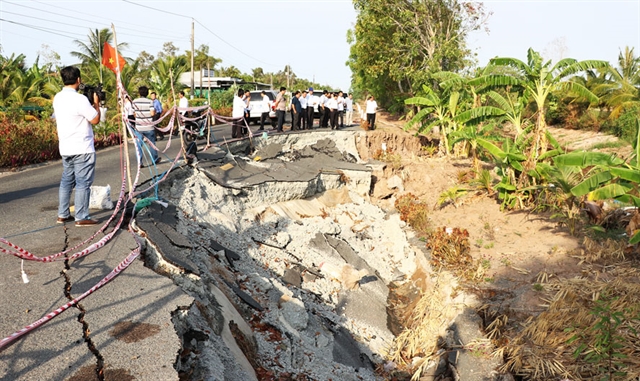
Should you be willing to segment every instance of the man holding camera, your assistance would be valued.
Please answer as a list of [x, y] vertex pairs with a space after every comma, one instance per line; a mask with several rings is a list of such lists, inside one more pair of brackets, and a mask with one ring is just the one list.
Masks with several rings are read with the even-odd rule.
[[74, 218], [70, 214], [70, 198], [75, 186], [75, 226], [81, 227], [95, 225], [99, 222], [89, 217], [90, 189], [94, 179], [96, 155], [94, 145], [94, 137], [92, 126], [100, 122], [100, 107], [98, 94], [93, 91], [92, 104], [87, 97], [77, 92], [81, 82], [80, 70], [76, 67], [70, 66], [61, 69], [60, 73], [64, 84], [63, 89], [54, 96], [53, 107], [56, 120], [59, 143], [59, 150], [62, 157], [63, 169], [59, 191], [59, 203], [57, 223], [71, 222]]

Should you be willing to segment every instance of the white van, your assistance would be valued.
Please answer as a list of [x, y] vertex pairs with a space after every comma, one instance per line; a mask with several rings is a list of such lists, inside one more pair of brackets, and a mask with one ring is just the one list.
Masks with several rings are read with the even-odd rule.
[[274, 104], [277, 94], [277, 92], [273, 90], [258, 90], [256, 91], [251, 91], [250, 94], [250, 118], [249, 123], [253, 122], [259, 124], [262, 112], [263, 112], [262, 107], [263, 108], [261, 91], [264, 91], [267, 96], [270, 100], [269, 105], [269, 117], [271, 120], [267, 122], [271, 124], [276, 119], [276, 115], [274, 110], [272, 110], [273, 102]]

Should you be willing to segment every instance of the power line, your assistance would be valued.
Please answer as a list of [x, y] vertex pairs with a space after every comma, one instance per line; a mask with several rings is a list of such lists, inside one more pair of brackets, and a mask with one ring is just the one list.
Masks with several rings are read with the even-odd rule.
[[127, 0], [122, 0], [127, 3], [128, 3], [145, 8], [145, 9], [149, 9], [164, 13], [186, 18], [193, 19], [193, 17], [183, 15], [172, 12], [162, 10], [151, 7], [144, 5], [138, 4], [134, 2]]
[[258, 59], [244, 52], [233, 45], [212, 31], [194, 17], [184, 15], [159, 9], [145, 5], [138, 4], [132, 1], [128, 0], [124, 0], [122, 1], [128, 3], [149, 9], [159, 12], [174, 15], [179, 17], [188, 18], [194, 20], [195, 22], [221, 41], [242, 54], [256, 61], [273, 67], [277, 67], [278, 65], [271, 64]]
[[[86, 15], [92, 16], [97, 18], [98, 22], [102, 23], [104, 21], [100, 15], [94, 15], [76, 11], [77, 10], [60, 7], [55, 8], [65, 10], [75, 13], [82, 14], [86, 22]], [[146, 30], [126, 27], [118, 27], [119, 30], [128, 30], [138, 32], [146, 33], [154, 35], [163, 35], [169, 38], [173, 38], [173, 36], [159, 33], [150, 33]], [[49, 3], [36, 0], [30, 0], [33, 2], [50, 6]], [[161, 29], [152, 27], [148, 29], [154, 29], [162, 32], [166, 32], [166, 29]], [[68, 17], [68, 15], [59, 14], [57, 15]], [[121, 20], [119, 20], [124, 24], [129, 24]], [[6, 3], [17, 5], [13, 3], [8, 2]], [[31, 9], [37, 9], [36, 7]], [[51, 11], [47, 13], [52, 13]]]
[[[32, 25], [22, 23], [0, 18], [0, 21], [2, 21], [22, 26], [29, 28], [46, 32], [58, 35], [69, 38], [75, 38], [75, 37], [67, 35], [60, 33], [56, 33], [59, 31], [54, 29], [49, 28], [39, 27]], [[81, 37], [83, 35], [77, 34]]]

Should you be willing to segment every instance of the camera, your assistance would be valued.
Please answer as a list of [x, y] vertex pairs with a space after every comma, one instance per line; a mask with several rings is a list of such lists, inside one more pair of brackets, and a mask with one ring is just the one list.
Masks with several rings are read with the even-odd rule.
[[92, 95], [97, 94], [99, 101], [101, 106], [104, 106], [106, 101], [106, 95], [102, 87], [102, 83], [94, 86], [81, 83], [79, 87], [83, 94], [88, 98], [89, 102], [93, 105], [94, 97]]

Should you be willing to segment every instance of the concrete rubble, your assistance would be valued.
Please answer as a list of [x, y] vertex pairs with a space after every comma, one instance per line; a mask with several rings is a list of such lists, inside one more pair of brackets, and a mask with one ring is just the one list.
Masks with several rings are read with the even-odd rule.
[[[387, 361], [382, 357], [395, 337], [388, 328], [387, 303], [390, 283], [407, 279], [427, 254], [397, 213], [389, 213], [370, 203], [373, 171], [380, 168], [380, 163], [362, 161], [357, 149], [357, 139], [364, 139], [364, 133], [343, 131], [267, 136], [199, 153], [194, 165], [175, 172], [158, 188], [159, 197], [170, 204], [166, 208], [154, 203], [136, 215], [135, 224], [139, 234], [146, 238], [145, 264], [170, 279], [193, 299], [192, 303], [173, 312], [172, 319], [181, 341], [181, 348], [175, 367], [183, 379], [224, 380], [258, 380], [287, 375], [294, 379], [298, 374], [314, 380], [380, 380], [384, 378], [375, 370]], [[397, 192], [403, 191], [402, 179], [396, 176], [386, 181], [386, 187]]]

